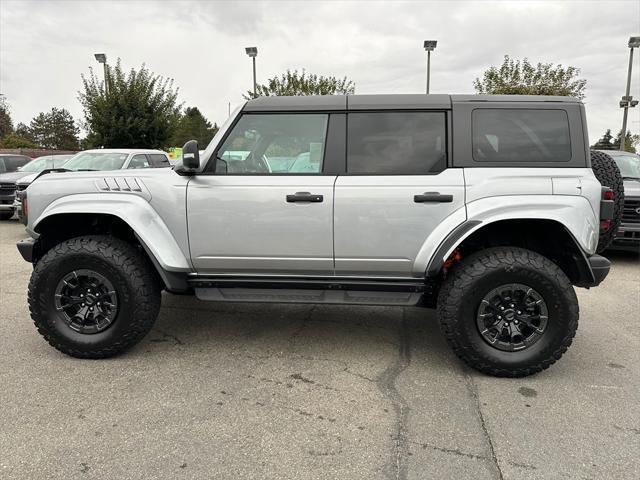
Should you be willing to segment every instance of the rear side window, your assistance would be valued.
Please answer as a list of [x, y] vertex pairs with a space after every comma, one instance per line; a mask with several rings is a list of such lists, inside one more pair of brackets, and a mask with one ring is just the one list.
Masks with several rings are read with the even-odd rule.
[[146, 155], [142, 154], [137, 154], [132, 157], [127, 168], [130, 169], [135, 169], [148, 168], [149, 164]]
[[472, 112], [473, 159], [478, 162], [567, 162], [571, 160], [571, 148], [568, 116], [565, 110], [520, 109], [477, 109]]
[[152, 167], [162, 167], [169, 166], [170, 164], [167, 156], [162, 154], [148, 154], [150, 161]]
[[352, 174], [423, 175], [437, 173], [446, 168], [446, 118], [444, 112], [358, 112], [348, 114], [347, 139], [347, 171]]

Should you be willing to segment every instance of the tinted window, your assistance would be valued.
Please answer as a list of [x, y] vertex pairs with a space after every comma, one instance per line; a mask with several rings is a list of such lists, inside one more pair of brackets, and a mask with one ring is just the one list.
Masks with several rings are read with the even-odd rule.
[[148, 160], [145, 154], [137, 154], [132, 157], [127, 168], [129, 169], [133, 169], [148, 168], [149, 166]]
[[4, 158], [5, 168], [7, 172], [12, 172], [16, 171], [20, 167], [25, 165], [33, 159], [23, 156], [9, 156]]
[[365, 112], [348, 114], [347, 155], [347, 172], [358, 174], [427, 174], [439, 172], [446, 168], [446, 141], [445, 114], [441, 112]]
[[289, 174], [318, 173], [322, 171], [328, 115], [324, 114], [245, 114], [239, 120], [217, 153], [216, 173], [239, 174], [247, 173], [274, 174], [282, 173]]
[[479, 162], [568, 162], [571, 158], [571, 150], [568, 117], [564, 110], [492, 109], [475, 109], [472, 114], [473, 146], [473, 159]]
[[151, 164], [151, 166], [156, 167], [158, 167], [169, 166], [170, 164], [167, 156], [162, 154], [148, 154]]

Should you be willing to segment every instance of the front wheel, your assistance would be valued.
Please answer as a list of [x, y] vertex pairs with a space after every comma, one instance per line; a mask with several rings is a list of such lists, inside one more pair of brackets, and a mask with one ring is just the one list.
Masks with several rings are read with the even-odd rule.
[[532, 251], [513, 247], [496, 247], [472, 254], [453, 268], [444, 283], [438, 297], [438, 313], [441, 330], [456, 354], [470, 366], [484, 373], [504, 377], [520, 377], [530, 375], [546, 369], [562, 356], [570, 345], [578, 327], [578, 301], [570, 281], [560, 268], [545, 257]]
[[0, 213], [0, 221], [10, 220], [13, 217], [14, 213], [13, 211], [3, 211], [1, 212]]
[[28, 288], [28, 297], [31, 316], [38, 330], [51, 345], [63, 353], [80, 358], [103, 358], [113, 356], [124, 351], [139, 342], [152, 327], [159, 312], [161, 297], [160, 286], [150, 264], [134, 246], [116, 238], [104, 236], [88, 236], [70, 239], [55, 246], [44, 255], [35, 266]]

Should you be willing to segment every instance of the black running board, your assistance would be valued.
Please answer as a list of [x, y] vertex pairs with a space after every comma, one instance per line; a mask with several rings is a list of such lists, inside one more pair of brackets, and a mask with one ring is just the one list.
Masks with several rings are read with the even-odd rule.
[[418, 305], [426, 288], [424, 281], [417, 279], [375, 279], [304, 277], [208, 277], [198, 276], [189, 278], [189, 284], [194, 288], [196, 296], [202, 300], [228, 302], [256, 302], [334, 304], [385, 305], [408, 306]]

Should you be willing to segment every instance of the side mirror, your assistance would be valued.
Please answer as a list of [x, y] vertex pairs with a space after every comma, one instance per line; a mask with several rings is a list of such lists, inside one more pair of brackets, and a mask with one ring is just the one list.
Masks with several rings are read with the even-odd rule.
[[182, 153], [182, 162], [184, 166], [189, 169], [195, 169], [199, 168], [200, 164], [198, 144], [196, 140], [190, 140], [183, 146]]

